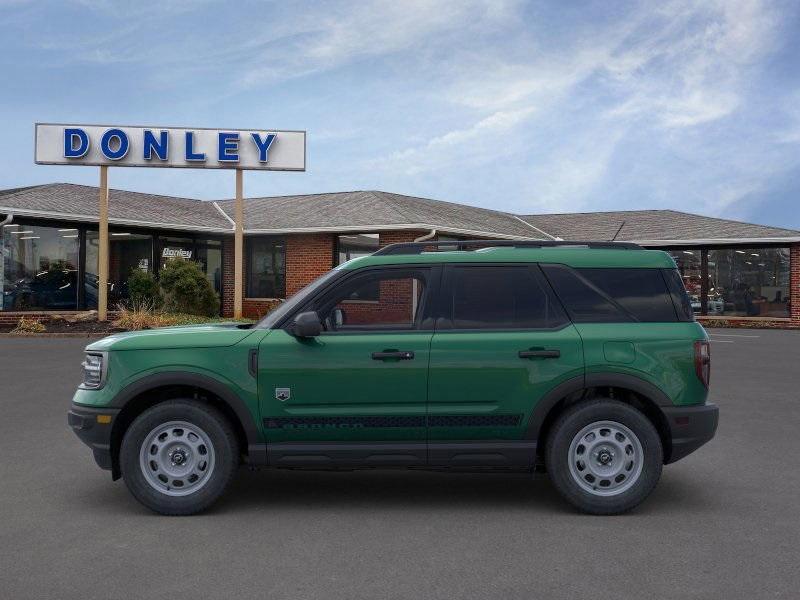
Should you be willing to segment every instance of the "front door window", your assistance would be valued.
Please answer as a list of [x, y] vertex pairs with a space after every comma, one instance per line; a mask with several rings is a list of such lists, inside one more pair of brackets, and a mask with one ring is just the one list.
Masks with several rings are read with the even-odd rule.
[[[375, 270], [351, 275], [327, 293], [298, 309], [304, 311], [315, 310], [324, 324], [324, 331], [318, 338], [304, 339], [291, 336], [291, 327], [271, 332], [261, 341], [258, 380], [265, 435], [269, 442], [334, 441], [405, 441], [417, 443], [416, 449], [391, 458], [409, 465], [420, 465], [426, 462], [425, 446], [427, 413], [428, 362], [432, 333], [424, 316], [429, 306], [431, 272], [430, 268], [402, 269]], [[376, 295], [366, 294], [371, 300], [364, 300], [365, 291], [376, 291]]]

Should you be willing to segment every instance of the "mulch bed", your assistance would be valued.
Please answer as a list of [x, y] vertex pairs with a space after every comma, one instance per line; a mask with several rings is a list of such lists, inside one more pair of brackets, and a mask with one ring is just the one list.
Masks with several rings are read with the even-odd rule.
[[[74, 322], [69, 322], [62, 319], [54, 319], [44, 322], [47, 331], [40, 334], [30, 334], [33, 335], [45, 335], [54, 333], [63, 334], [81, 334], [108, 335], [124, 330], [113, 326], [111, 321], [99, 322], [95, 320], [91, 320]], [[0, 333], [9, 333], [14, 329], [16, 325], [13, 324], [9, 325], [0, 325]]]

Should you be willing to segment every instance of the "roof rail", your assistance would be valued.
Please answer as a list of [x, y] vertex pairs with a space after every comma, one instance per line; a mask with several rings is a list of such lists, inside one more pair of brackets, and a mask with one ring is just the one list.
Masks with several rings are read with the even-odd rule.
[[528, 248], [563, 247], [583, 247], [595, 249], [639, 250], [643, 247], [631, 242], [543, 240], [498, 240], [484, 239], [482, 240], [451, 240], [398, 243], [388, 245], [373, 253], [374, 256], [383, 255], [403, 255], [422, 254], [427, 248], [445, 246], [449, 249], [464, 250], [497, 247]]

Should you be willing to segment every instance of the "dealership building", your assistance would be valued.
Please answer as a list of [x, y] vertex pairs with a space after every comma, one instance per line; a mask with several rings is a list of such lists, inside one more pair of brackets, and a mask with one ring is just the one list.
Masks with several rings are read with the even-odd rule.
[[[800, 231], [695, 215], [671, 210], [653, 210], [535, 215], [519, 215], [453, 203], [377, 191], [358, 191], [244, 199], [243, 313], [255, 318], [339, 263], [374, 251], [385, 244], [423, 239], [450, 240], [485, 238], [517, 240], [625, 240], [671, 253], [677, 264], [699, 319], [739, 326], [800, 327]], [[42, 316], [96, 308], [98, 299], [98, 187], [56, 183], [0, 191], [1, 248], [0, 275], [0, 323], [14, 322], [22, 313]], [[111, 189], [109, 200], [109, 254], [108, 297], [111, 308], [127, 298], [127, 278], [135, 268], [158, 274], [167, 259], [197, 260], [220, 297], [223, 316], [233, 315], [235, 280], [234, 248], [235, 200], [208, 201]]]

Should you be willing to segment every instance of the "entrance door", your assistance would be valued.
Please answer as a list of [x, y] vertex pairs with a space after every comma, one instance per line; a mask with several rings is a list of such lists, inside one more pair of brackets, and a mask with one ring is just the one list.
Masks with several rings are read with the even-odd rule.
[[323, 333], [316, 338], [302, 339], [291, 335], [290, 328], [271, 331], [261, 342], [259, 350], [259, 391], [264, 428], [272, 463], [280, 466], [341, 464], [356, 461], [378, 464], [421, 465], [426, 463], [426, 412], [429, 354], [432, 331], [429, 313], [433, 269], [386, 267], [355, 272], [300, 310], [316, 311], [323, 325]]
[[433, 465], [528, 465], [533, 458], [534, 442], [524, 440], [529, 418], [538, 400], [548, 391], [567, 379], [583, 375], [584, 363], [580, 336], [565, 314], [536, 265], [448, 265], [442, 283], [440, 317], [432, 340], [429, 382], [429, 460]]

